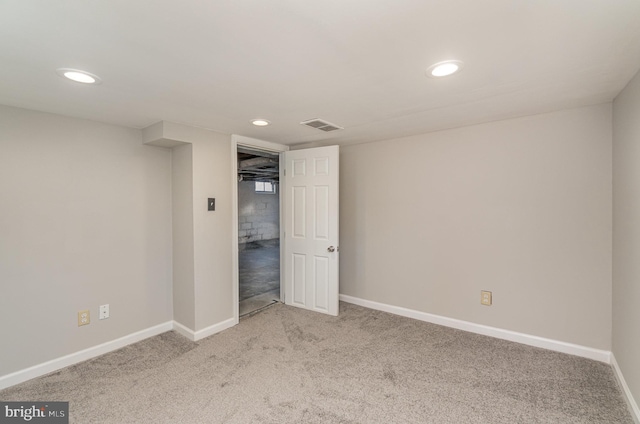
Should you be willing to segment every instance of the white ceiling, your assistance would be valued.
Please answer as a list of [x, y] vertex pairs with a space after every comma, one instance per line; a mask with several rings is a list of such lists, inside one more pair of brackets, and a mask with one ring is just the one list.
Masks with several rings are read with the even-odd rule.
[[[0, 103], [138, 128], [165, 120], [287, 144], [314, 142], [321, 144], [358, 143], [591, 104], [611, 101], [640, 68], [640, 0], [206, 0], [1, 0], [0, 5]], [[462, 73], [438, 80], [425, 77], [426, 67], [449, 58], [466, 62]], [[100, 76], [104, 83], [92, 87], [67, 81], [55, 74], [62, 67], [82, 69]], [[302, 125], [301, 121], [320, 117], [346, 129], [328, 134]], [[252, 127], [250, 119], [259, 117], [272, 121], [271, 127]]]

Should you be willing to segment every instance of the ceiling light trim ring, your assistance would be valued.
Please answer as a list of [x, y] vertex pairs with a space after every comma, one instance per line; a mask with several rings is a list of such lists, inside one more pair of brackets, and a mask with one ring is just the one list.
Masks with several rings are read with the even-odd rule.
[[441, 78], [453, 75], [460, 72], [464, 66], [464, 62], [457, 60], [446, 60], [434, 64], [428, 67], [426, 71], [427, 76], [434, 78]]
[[87, 85], [92, 84], [101, 84], [102, 81], [101, 78], [96, 75], [86, 71], [78, 69], [68, 68], [57, 68], [56, 73], [60, 76], [71, 81]]
[[268, 120], [261, 118], [255, 118], [257, 119], [253, 119], [250, 121], [253, 125], [261, 127], [267, 126], [271, 124], [272, 123]]

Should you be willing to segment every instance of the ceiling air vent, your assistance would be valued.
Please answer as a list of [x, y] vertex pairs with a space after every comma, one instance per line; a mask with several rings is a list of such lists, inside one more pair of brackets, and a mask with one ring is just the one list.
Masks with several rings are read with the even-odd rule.
[[344, 129], [344, 128], [339, 126], [320, 119], [314, 119], [310, 120], [301, 122], [301, 124], [327, 132]]

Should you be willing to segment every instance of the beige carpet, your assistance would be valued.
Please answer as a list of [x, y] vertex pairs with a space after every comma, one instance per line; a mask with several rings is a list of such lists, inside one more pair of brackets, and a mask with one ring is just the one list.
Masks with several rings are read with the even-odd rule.
[[277, 304], [243, 320], [235, 327], [196, 343], [190, 342], [171, 331], [106, 355], [0, 392], [0, 400], [70, 401], [70, 423], [468, 423], [633, 423], [610, 366], [598, 362], [451, 329], [341, 303], [340, 317], [331, 317]]

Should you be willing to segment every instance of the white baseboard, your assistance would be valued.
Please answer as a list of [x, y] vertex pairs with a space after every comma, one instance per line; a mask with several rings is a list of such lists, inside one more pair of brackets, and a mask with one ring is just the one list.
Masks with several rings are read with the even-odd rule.
[[173, 330], [192, 341], [195, 341], [195, 332], [192, 330], [176, 321], [173, 321]]
[[339, 298], [343, 301], [361, 306], [427, 322], [470, 332], [515, 342], [523, 344], [578, 356], [611, 364], [611, 352], [540, 337], [497, 328], [441, 316], [391, 305], [376, 302], [341, 294]]
[[51, 373], [65, 367], [79, 363], [118, 349], [156, 335], [169, 331], [173, 329], [173, 322], [169, 321], [128, 335], [123, 337], [58, 358], [6, 375], [0, 377], [0, 390], [23, 382], [38, 377]]
[[210, 336], [217, 333], [234, 326], [239, 322], [235, 319], [231, 318], [198, 331], [194, 331], [174, 320], [174, 330], [180, 334], [186, 337], [192, 341], [197, 341]]
[[626, 401], [630, 411], [634, 419], [636, 424], [640, 424], [640, 409], [629, 388], [625, 380], [621, 370], [617, 362], [613, 353], [611, 355], [611, 363], [614, 370], [614, 373], [623, 392]]
[[38, 377], [45, 375], [71, 365], [79, 363], [143, 340], [162, 333], [173, 330], [193, 341], [197, 341], [236, 325], [239, 322], [233, 318], [226, 320], [196, 332], [175, 321], [170, 321], [128, 335], [112, 341], [108, 342], [89, 348], [58, 358], [9, 374], [0, 377], [0, 390], [23, 382]]

